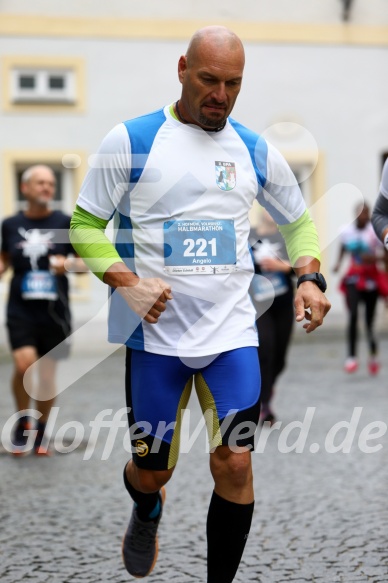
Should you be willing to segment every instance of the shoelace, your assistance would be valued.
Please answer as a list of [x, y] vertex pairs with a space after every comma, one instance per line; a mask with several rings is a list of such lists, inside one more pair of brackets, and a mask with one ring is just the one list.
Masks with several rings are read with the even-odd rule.
[[152, 545], [155, 541], [156, 529], [156, 525], [152, 522], [152, 527], [148, 528], [141, 525], [137, 522], [136, 527], [133, 531], [131, 538], [131, 545], [134, 549], [142, 551], [148, 550]]

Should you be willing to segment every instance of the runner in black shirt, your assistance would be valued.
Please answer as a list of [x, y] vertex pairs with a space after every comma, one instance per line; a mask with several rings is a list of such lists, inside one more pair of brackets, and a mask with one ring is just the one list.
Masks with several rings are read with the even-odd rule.
[[[56, 361], [69, 355], [69, 346], [67, 339], [71, 330], [68, 290], [65, 261], [74, 251], [67, 237], [71, 217], [50, 209], [56, 186], [54, 173], [49, 167], [38, 165], [29, 168], [22, 175], [21, 191], [27, 202], [26, 210], [4, 220], [1, 229], [0, 277], [9, 267], [13, 270], [7, 306], [7, 328], [14, 364], [12, 387], [17, 409], [20, 415], [12, 440], [14, 453], [19, 455], [31, 450], [26, 430], [31, 428], [30, 418], [23, 413], [30, 407], [31, 387], [26, 388], [23, 377], [29, 367], [40, 358], [38, 385], [34, 390], [35, 406], [39, 416], [34, 447], [34, 453], [48, 455], [48, 447], [43, 438], [47, 420], [55, 398], [55, 383]], [[75, 258], [77, 263], [82, 260]]]

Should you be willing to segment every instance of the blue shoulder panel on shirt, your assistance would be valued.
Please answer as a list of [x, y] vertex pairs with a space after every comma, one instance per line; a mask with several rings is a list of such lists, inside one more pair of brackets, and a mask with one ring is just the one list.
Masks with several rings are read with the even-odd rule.
[[263, 188], [267, 179], [267, 167], [268, 147], [266, 141], [259, 135], [231, 118], [229, 118], [229, 122], [245, 144], [249, 152], [256, 174], [258, 182]]
[[162, 124], [166, 121], [166, 117], [163, 108], [152, 113], [126, 121], [124, 124], [127, 130], [131, 146], [132, 161], [130, 179], [130, 190], [137, 183], [142, 173], [150, 151], [152, 147], [155, 137]]
[[[149, 114], [123, 122], [127, 130], [131, 146], [131, 170], [129, 180], [130, 184], [129, 191], [131, 191], [138, 182], [142, 174], [156, 135], [160, 128], [166, 120], [165, 111], [161, 109]], [[134, 313], [130, 311], [118, 294], [113, 294], [111, 298], [110, 321], [110, 330], [109, 339], [113, 342], [121, 342], [140, 350], [144, 350], [144, 338], [141, 319]], [[136, 272], [132, 231], [132, 223], [130, 217], [130, 198], [125, 213], [120, 212], [119, 231], [116, 240], [116, 248], [126, 264], [132, 271]]]

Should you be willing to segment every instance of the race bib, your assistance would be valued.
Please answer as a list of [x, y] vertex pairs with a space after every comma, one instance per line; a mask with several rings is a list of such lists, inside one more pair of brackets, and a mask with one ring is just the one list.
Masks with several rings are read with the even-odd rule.
[[236, 271], [236, 238], [233, 220], [174, 220], [164, 222], [165, 271], [170, 274], [179, 275], [202, 274], [221, 274]]
[[56, 280], [54, 276], [50, 272], [37, 270], [28, 272], [25, 274], [22, 280], [21, 289], [22, 298], [30, 300], [39, 299], [52, 300], [56, 300], [58, 296]]

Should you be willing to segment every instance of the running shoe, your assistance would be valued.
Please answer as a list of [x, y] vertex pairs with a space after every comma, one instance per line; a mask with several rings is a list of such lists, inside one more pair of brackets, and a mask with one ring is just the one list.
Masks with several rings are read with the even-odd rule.
[[51, 452], [49, 448], [49, 441], [45, 434], [46, 424], [38, 423], [36, 436], [34, 444], [34, 454], [42, 456], [51, 456]]
[[368, 369], [370, 374], [373, 375], [377, 375], [379, 371], [381, 366], [379, 362], [376, 357], [371, 357], [368, 362]]
[[165, 489], [163, 486], [159, 494], [161, 507], [160, 512], [156, 519], [145, 522], [139, 519], [135, 506], [134, 506], [128, 528], [124, 536], [122, 544], [122, 556], [125, 567], [129, 574], [136, 578], [142, 578], [150, 574], [154, 567], [158, 556], [158, 540], [157, 531], [160, 520], [162, 516], [162, 511], [165, 498]]
[[31, 425], [27, 417], [22, 417], [19, 421], [12, 438], [12, 451], [13, 455], [17, 456], [21, 456], [25, 455], [29, 453], [31, 448], [27, 449], [27, 445], [29, 436], [29, 433], [26, 432], [31, 429]]
[[357, 371], [358, 369], [358, 360], [354, 357], [348, 357], [345, 362], [344, 366], [344, 370], [348, 373], [353, 373]]

